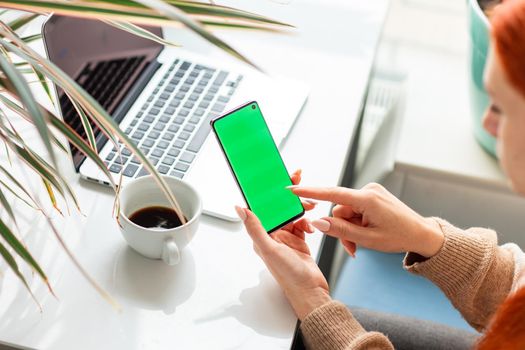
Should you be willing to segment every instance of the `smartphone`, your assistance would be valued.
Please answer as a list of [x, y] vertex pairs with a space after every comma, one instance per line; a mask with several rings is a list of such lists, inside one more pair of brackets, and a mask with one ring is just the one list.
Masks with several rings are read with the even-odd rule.
[[254, 101], [243, 105], [211, 121], [211, 126], [249, 209], [258, 216], [265, 230], [270, 233], [304, 215], [304, 209], [298, 196], [285, 187], [293, 184], [257, 102]]

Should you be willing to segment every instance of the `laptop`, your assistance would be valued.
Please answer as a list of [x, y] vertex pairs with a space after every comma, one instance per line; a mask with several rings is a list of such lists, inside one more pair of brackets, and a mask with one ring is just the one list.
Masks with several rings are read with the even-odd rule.
[[[277, 145], [281, 145], [306, 101], [308, 90], [304, 85], [290, 80], [271, 78], [243, 64], [228, 64], [211, 60], [202, 55], [197, 55], [179, 48], [170, 48], [151, 40], [139, 37], [102, 22], [94, 20], [52, 15], [43, 26], [43, 39], [48, 58], [73, 78], [103, 106], [124, 131], [148, 157], [161, 174], [177, 177], [195, 186], [203, 198], [204, 213], [232, 221], [239, 220], [233, 208], [235, 204], [242, 204], [243, 200], [216, 141], [210, 133], [210, 120], [247, 101], [256, 100], [261, 107]], [[121, 158], [114, 145], [93, 125], [98, 152], [116, 181], [122, 173], [124, 186], [132, 179], [149, 174], [130, 151], [121, 145]], [[107, 176], [91, 161], [70, 144], [73, 165], [83, 179], [110, 186]], [[86, 137], [81, 120], [64, 92], [57, 88], [56, 95], [62, 119], [82, 136]], [[162, 28], [144, 27], [161, 38]]]

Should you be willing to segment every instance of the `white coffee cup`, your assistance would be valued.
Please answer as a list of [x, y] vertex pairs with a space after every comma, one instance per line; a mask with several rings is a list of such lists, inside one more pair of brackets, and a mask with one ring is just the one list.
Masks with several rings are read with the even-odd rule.
[[140, 226], [129, 220], [129, 216], [141, 209], [156, 206], [173, 208], [167, 197], [152, 176], [146, 176], [134, 180], [121, 189], [120, 196], [120, 210], [119, 219], [122, 233], [129, 246], [142, 255], [152, 259], [161, 259], [169, 265], [175, 265], [180, 262], [181, 251], [191, 240], [197, 231], [202, 209], [201, 198], [198, 193], [191, 185], [176, 178], [167, 176], [162, 176], [176, 198], [187, 221], [184, 225], [169, 229], [147, 228]]

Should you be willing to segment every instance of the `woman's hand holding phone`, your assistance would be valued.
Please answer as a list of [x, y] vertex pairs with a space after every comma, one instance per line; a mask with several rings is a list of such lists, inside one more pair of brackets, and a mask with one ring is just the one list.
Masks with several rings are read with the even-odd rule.
[[[256, 216], [249, 209], [235, 207], [253, 241], [254, 250], [262, 259], [272, 274], [283, 289], [286, 296], [299, 319], [303, 319], [312, 311], [330, 300], [328, 283], [311, 255], [305, 240], [305, 233], [313, 233], [314, 229], [308, 220], [304, 218], [289, 224], [269, 235], [265, 230]], [[291, 175], [292, 183], [296, 184], [300, 183], [300, 170]], [[303, 201], [306, 210], [313, 209], [316, 203]]]
[[281, 156], [267, 124], [257, 103], [252, 101], [212, 120], [211, 125], [220, 147], [224, 154], [228, 164], [246, 202], [251, 211], [255, 213], [267, 232], [270, 233], [296, 220], [302, 216], [307, 208], [296, 195], [284, 188], [292, 183]]
[[340, 187], [322, 188], [292, 186], [292, 192], [301, 197], [329, 201], [336, 204], [332, 213], [334, 217], [327, 217], [311, 222], [315, 227], [326, 234], [340, 239], [348, 250], [354, 243], [363, 247], [385, 252], [414, 252], [426, 257], [430, 257], [436, 254], [442, 246], [444, 239], [440, 226], [434, 219], [422, 217], [411, 209], [380, 185], [376, 184], [370, 184], [359, 190]]

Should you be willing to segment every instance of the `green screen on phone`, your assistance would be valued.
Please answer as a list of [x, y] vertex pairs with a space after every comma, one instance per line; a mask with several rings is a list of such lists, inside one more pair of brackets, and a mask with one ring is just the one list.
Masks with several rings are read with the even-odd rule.
[[301, 215], [305, 212], [299, 198], [285, 187], [292, 184], [291, 180], [274, 141], [261, 112], [256, 102], [252, 102], [228, 114], [217, 119], [213, 123], [213, 128], [250, 210], [256, 214], [267, 232], [271, 232]]

